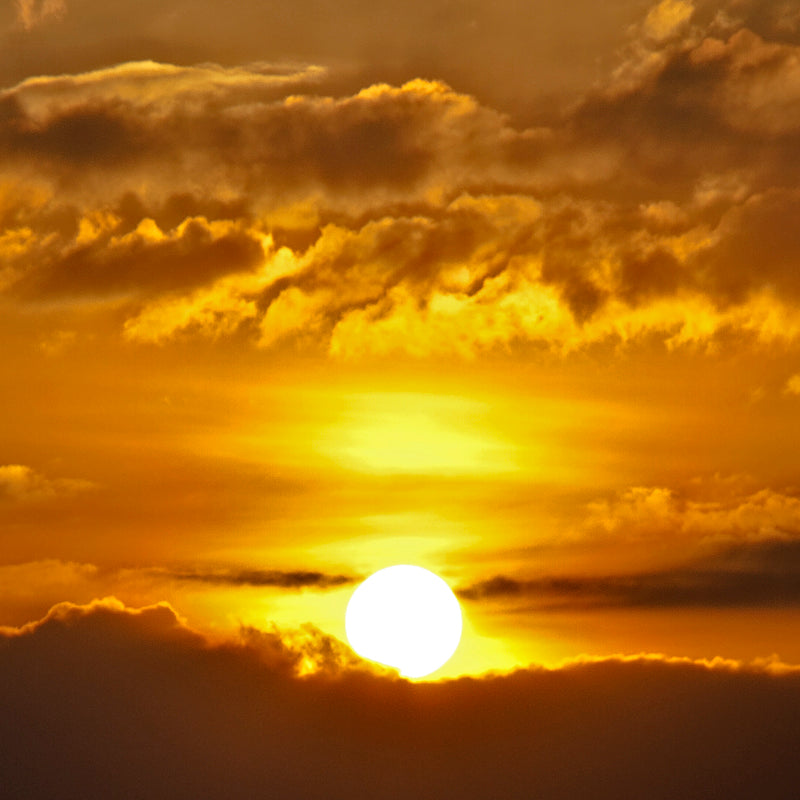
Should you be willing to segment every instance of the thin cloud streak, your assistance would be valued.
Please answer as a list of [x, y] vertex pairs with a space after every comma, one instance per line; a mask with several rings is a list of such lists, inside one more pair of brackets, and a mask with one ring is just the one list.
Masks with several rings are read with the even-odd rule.
[[735, 545], [714, 556], [683, 567], [642, 573], [618, 575], [566, 575], [519, 579], [500, 574], [459, 589], [457, 595], [468, 602], [491, 602], [510, 603], [519, 611], [521, 602], [526, 610], [557, 611], [575, 610], [689, 608], [707, 609], [744, 608], [797, 608], [800, 604], [800, 542], [788, 540]]
[[193, 570], [167, 570], [153, 569], [149, 573], [179, 581], [203, 583], [219, 586], [236, 586], [269, 587], [285, 589], [303, 589], [307, 588], [330, 589], [352, 584], [359, 579], [345, 575], [329, 575], [321, 572], [301, 570], [291, 571], [251, 569], [236, 569], [215, 571]]

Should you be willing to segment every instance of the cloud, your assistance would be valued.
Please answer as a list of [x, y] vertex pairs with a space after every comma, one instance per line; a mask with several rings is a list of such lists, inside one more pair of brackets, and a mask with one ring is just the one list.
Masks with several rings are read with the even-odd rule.
[[145, 60], [122, 63], [73, 75], [65, 74], [28, 77], [1, 94], [5, 98], [15, 98], [19, 106], [19, 121], [43, 125], [74, 110], [108, 103], [111, 96], [129, 106], [152, 113], [169, 114], [180, 101], [212, 103], [216, 98], [222, 105], [231, 105], [255, 99], [280, 98], [288, 91], [318, 81], [327, 71], [316, 65], [278, 64], [255, 62], [229, 68], [213, 63], [186, 66]]
[[87, 602], [103, 593], [102, 571], [94, 564], [76, 561], [59, 560], [54, 558], [43, 558], [39, 560], [0, 565], [0, 606], [2, 610], [1, 624], [20, 624], [39, 617], [48, 609], [65, 598], [78, 602]]
[[378, 83], [341, 99], [288, 91], [315, 75], [313, 68], [287, 76], [262, 72], [270, 66], [185, 68], [145, 61], [74, 76], [34, 78], [0, 93], [0, 139], [8, 149], [11, 162], [33, 156], [47, 160], [70, 186], [78, 177], [89, 161], [96, 171], [110, 173], [133, 188], [139, 185], [138, 170], [158, 164], [165, 174], [149, 173], [149, 182], [158, 177], [169, 186], [191, 187], [198, 175], [219, 177], [225, 187], [233, 182], [255, 193], [275, 197], [315, 188], [352, 195], [377, 193], [384, 198], [388, 190], [404, 193], [450, 169], [503, 169], [503, 155], [536, 143], [530, 134], [522, 137], [511, 129], [505, 116], [438, 81], [414, 80], [398, 87]]
[[785, 387], [785, 393], [793, 395], [800, 395], [800, 374], [795, 374], [790, 377], [787, 381]]
[[248, 271], [263, 261], [263, 250], [257, 234], [234, 223], [199, 218], [188, 218], [172, 231], [163, 233], [153, 220], [143, 219], [134, 231], [117, 237], [110, 231], [97, 231], [95, 237], [84, 227], [83, 239], [52, 262], [41, 265], [16, 285], [15, 290], [26, 296], [42, 299], [55, 297], [96, 296], [124, 294], [143, 295], [154, 292], [166, 293], [211, 282], [220, 275]]
[[0, 733], [5, 791], [31, 799], [74, 795], [91, 800], [113, 794], [159, 798], [251, 798], [269, 787], [270, 794], [341, 800], [364, 793], [394, 799], [425, 796], [539, 798], [648, 796], [656, 799], [721, 794], [732, 800], [760, 795], [790, 796], [799, 776], [792, 744], [799, 734], [800, 677], [796, 669], [769, 662], [751, 665], [649, 656], [582, 659], [553, 670], [532, 668], [511, 674], [416, 685], [341, 662], [331, 639], [309, 632], [303, 645], [326, 668], [305, 671], [291, 642], [274, 632], [247, 632], [241, 641], [212, 642], [188, 628], [165, 604], [135, 610], [109, 599], [84, 606], [61, 604], [39, 622], [0, 632], [0, 700], [5, 711]]
[[794, 4], [789, 2], [773, 2], [769, 0], [729, 0], [724, 3], [703, 3], [699, 9], [706, 24], [710, 25], [722, 33], [730, 33], [745, 27], [764, 37], [787, 43], [797, 43], [800, 39], [800, 14]]
[[694, 7], [692, 3], [685, 0], [663, 0], [649, 10], [643, 24], [644, 29], [648, 35], [659, 41], [663, 40], [673, 35], [688, 22], [694, 11]]
[[39, 349], [49, 357], [57, 357], [73, 346], [77, 340], [77, 335], [75, 331], [61, 330], [57, 330], [42, 336], [39, 341]]
[[0, 466], [0, 501], [4, 500], [19, 502], [34, 502], [67, 496], [95, 488], [95, 484], [89, 481], [78, 479], [57, 478], [53, 479], [47, 477], [24, 465], [13, 464]]
[[284, 589], [300, 589], [309, 588], [324, 589], [333, 588], [352, 583], [358, 579], [344, 575], [329, 575], [316, 571], [292, 571], [249, 569], [229, 570], [215, 571], [191, 570], [168, 571], [166, 576], [181, 581], [205, 583], [214, 585], [237, 586], [272, 587]]
[[65, 587], [76, 581], [92, 580], [96, 575], [98, 568], [93, 564], [74, 562], [65, 562], [53, 559], [46, 559], [40, 561], [0, 566], [0, 572], [3, 578], [0, 584], [5, 588], [12, 586], [18, 588], [23, 587], [32, 593], [40, 591], [42, 585], [56, 588], [63, 592]]
[[769, 286], [775, 295], [790, 300], [794, 305], [800, 297], [800, 284], [795, 266], [800, 253], [800, 236], [788, 222], [800, 211], [800, 193], [775, 189], [761, 194], [755, 194], [739, 205], [725, 213], [714, 235], [714, 243], [696, 255], [696, 269], [710, 285], [710, 292], [722, 302], [731, 303], [741, 302], [764, 286]]
[[[134, 339], [150, 340], [169, 337], [191, 325], [256, 323], [261, 346], [272, 347], [291, 342], [321, 347], [338, 356], [347, 357], [403, 351], [422, 356], [455, 353], [467, 356], [528, 341], [567, 352], [603, 340], [634, 341], [652, 332], [662, 336], [670, 346], [709, 341], [727, 329], [740, 329], [762, 341], [793, 340], [800, 330], [799, 312], [770, 293], [757, 293], [764, 280], [755, 280], [744, 302], [719, 308], [711, 294], [688, 291], [690, 269], [685, 252], [695, 247], [688, 236], [640, 249], [623, 244], [615, 264], [607, 255], [614, 242], [604, 242], [602, 226], [586, 246], [588, 232], [560, 228], [565, 213], [521, 195], [487, 196], [460, 195], [444, 208], [408, 217], [384, 217], [355, 228], [335, 223], [325, 226], [312, 246], [298, 254], [285, 247], [269, 257], [262, 273], [219, 283], [200, 293], [151, 303], [127, 323], [126, 334]], [[588, 229], [610, 223], [586, 218], [586, 210], [571, 213]]]
[[701, 490], [694, 498], [688, 492], [678, 493], [666, 487], [631, 487], [611, 500], [600, 500], [589, 504], [585, 525], [587, 534], [594, 537], [601, 535], [624, 541], [648, 539], [655, 541], [661, 536], [672, 542], [679, 540], [717, 544], [779, 540], [800, 536], [800, 499], [792, 494], [780, 492], [767, 488], [743, 495], [735, 491], [724, 497], [705, 496]]
[[679, 490], [665, 487], [631, 487], [610, 498], [589, 502], [584, 518], [568, 530], [561, 531], [549, 546], [557, 554], [569, 553], [576, 544], [592, 553], [592, 563], [577, 570], [540, 570], [539, 575], [497, 574], [461, 587], [460, 596], [472, 602], [500, 602], [521, 610], [548, 610], [622, 608], [792, 608], [800, 605], [800, 500], [794, 493], [765, 488], [754, 490], [751, 480], [742, 476], [716, 477], [710, 480], [691, 482]]
[[[255, 588], [289, 592], [312, 591], [324, 592], [353, 584], [358, 578], [341, 574], [331, 574], [310, 570], [271, 570], [252, 568], [184, 568], [113, 566], [50, 558], [0, 565], [0, 623], [16, 624], [41, 616], [47, 609], [66, 598], [75, 603], [83, 603], [111, 591], [131, 602], [147, 602], [154, 597], [174, 599], [185, 595], [185, 589], [240, 589]], [[301, 638], [311, 634], [300, 631], [296, 635]]]
[[[343, 0], [334, 9], [310, 0], [279, 0], [267, 6], [257, 0], [231, 0], [228, 14], [220, 15], [213, 0], [196, 0], [189, 15], [180, 1], [118, 0], [112, 14], [100, 0], [66, 0], [70, 12], [28, 32], [14, 18], [13, 2], [0, 20], [0, 33], [5, 39], [0, 55], [0, 81], [7, 84], [23, 75], [66, 74], [119, 62], [152, 58], [180, 63], [247, 63], [270, 54], [270, 58], [337, 65], [340, 84], [349, 87], [385, 80], [402, 83], [417, 76], [435, 76], [465, 84], [468, 91], [508, 105], [530, 104], [530, 86], [538, 86], [547, 94], [562, 89], [573, 90], [592, 81], [596, 57], [615, 46], [631, 11], [611, 5], [600, 14], [591, 0], [578, 0], [570, 10], [551, 6], [546, 13], [505, 0], [489, 5], [470, 0], [422, 2], [418, 0], [377, 0], [368, 19], [357, 0]], [[574, 43], [568, 60], [560, 58], [552, 43], [566, 39]], [[42, 6], [42, 0], [25, 0], [24, 6], [34, 11]]]
[[[335, 94], [331, 69], [252, 62], [238, 67], [132, 62], [76, 74], [28, 78], [0, 94], [0, 138], [7, 152], [0, 292], [30, 305], [86, 299], [124, 305], [122, 335], [131, 342], [164, 343], [176, 338], [241, 336], [260, 348], [308, 348], [346, 359], [406, 352], [417, 357], [464, 356], [534, 346], [564, 354], [596, 345], [689, 347], [790, 345], [800, 340], [800, 293], [795, 266], [800, 249], [793, 222], [797, 215], [797, 68], [799, 49], [784, 13], [758, 27], [754, 3], [731, 5], [722, 15], [681, 0], [663, 0], [641, 18], [616, 69], [559, 116], [533, 127], [442, 80], [414, 79], [396, 86], [381, 82]], [[49, 168], [30, 173], [33, 160]]]
[[513, 603], [514, 607], [544, 611], [619, 609], [665, 609], [688, 608], [712, 609], [735, 608], [795, 608], [800, 606], [800, 541], [774, 541], [756, 544], [731, 546], [714, 555], [680, 567], [657, 571], [615, 575], [558, 575], [521, 579], [498, 575], [463, 588], [458, 593], [463, 599], [474, 602], [495, 601]]
[[709, 99], [721, 112], [725, 120], [735, 129], [778, 136], [797, 132], [800, 122], [795, 106], [798, 98], [800, 70], [797, 63], [797, 45], [769, 42], [745, 28], [735, 33], [726, 41], [709, 37], [691, 52], [690, 59], [700, 72], [714, 67], [723, 69], [724, 79], [714, 87]]
[[50, 20], [58, 20], [66, 14], [67, 8], [65, 0], [16, 0], [17, 20], [26, 31], [38, 26]]

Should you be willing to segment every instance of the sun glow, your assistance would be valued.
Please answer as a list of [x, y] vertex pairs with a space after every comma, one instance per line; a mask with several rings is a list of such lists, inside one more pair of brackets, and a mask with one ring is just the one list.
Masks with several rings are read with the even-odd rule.
[[448, 661], [458, 646], [462, 630], [461, 610], [455, 595], [441, 578], [424, 568], [408, 565], [396, 565], [375, 572], [355, 589], [347, 608], [345, 622], [347, 638], [353, 649], [364, 658], [399, 669], [405, 677], [417, 678], [429, 675]]
[[447, 475], [470, 473], [506, 473], [518, 468], [514, 446], [492, 431], [492, 409], [486, 404], [459, 396], [404, 392], [370, 393], [347, 396], [346, 407], [338, 421], [318, 441], [319, 450], [341, 464], [360, 471], [382, 474], [424, 474]]

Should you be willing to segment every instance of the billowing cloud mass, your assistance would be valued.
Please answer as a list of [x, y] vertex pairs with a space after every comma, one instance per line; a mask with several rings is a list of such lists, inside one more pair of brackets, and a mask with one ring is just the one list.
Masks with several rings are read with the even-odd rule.
[[796, 671], [775, 663], [703, 662], [657, 656], [579, 660], [554, 670], [531, 668], [503, 676], [416, 685], [370, 672], [339, 644], [309, 632], [301, 640], [272, 633], [244, 632], [243, 640], [213, 643], [186, 627], [166, 604], [134, 610], [108, 599], [85, 606], [62, 604], [36, 624], [0, 632], [0, 695], [5, 714], [16, 722], [1, 729], [4, 788], [14, 796], [30, 798], [134, 796], [156, 798], [250, 798], [263, 792], [311, 798], [342, 798], [366, 794], [391, 798], [451, 796], [513, 798], [622, 797], [790, 797], [799, 777], [794, 748], [799, 732], [800, 679]]
[[186, 335], [226, 336], [243, 331], [252, 344], [270, 349], [299, 346], [341, 357], [406, 352], [419, 356], [458, 353], [465, 356], [532, 343], [564, 353], [601, 342], [634, 343], [656, 338], [672, 347], [742, 339], [754, 346], [796, 342], [800, 332], [797, 219], [798, 38], [790, 13], [763, 15], [751, 4], [735, 4], [726, 12], [663, 0], [633, 29], [621, 62], [567, 111], [531, 127], [442, 81], [418, 78], [397, 86], [379, 83], [345, 95], [325, 94], [335, 85], [326, 69], [254, 63], [239, 67], [133, 62], [81, 74], [26, 79], [0, 95], [4, 185], [1, 285], [10, 301], [28, 304], [101, 300], [125, 315], [119, 332], [132, 342], [164, 342]]

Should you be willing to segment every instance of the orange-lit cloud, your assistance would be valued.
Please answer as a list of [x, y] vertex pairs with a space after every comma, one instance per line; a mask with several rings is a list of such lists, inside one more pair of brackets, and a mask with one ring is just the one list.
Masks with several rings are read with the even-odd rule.
[[672, 36], [688, 23], [694, 11], [693, 3], [683, 0], [663, 0], [650, 9], [643, 23], [643, 28], [648, 35], [659, 42]]
[[737, 495], [722, 498], [696, 497], [681, 497], [669, 489], [661, 487], [633, 487], [612, 500], [603, 500], [591, 503], [586, 521], [588, 535], [606, 535], [623, 539], [640, 539], [644, 537], [681, 539], [701, 545], [781, 539], [800, 533], [800, 500], [794, 495], [763, 489], [745, 496]]
[[47, 21], [61, 18], [67, 12], [67, 6], [64, 0], [16, 0], [17, 20], [25, 30], [29, 30]]
[[33, 302], [91, 294], [124, 304], [124, 333], [130, 341], [160, 342], [195, 333], [216, 337], [244, 332], [253, 344], [272, 349], [301, 346], [347, 358], [403, 352], [418, 356], [482, 353], [533, 343], [564, 353], [599, 343], [635, 343], [654, 337], [672, 347], [707, 345], [735, 336], [758, 346], [796, 342], [800, 333], [796, 260], [800, 247], [793, 233], [798, 204], [793, 140], [799, 126], [793, 94], [799, 43], [784, 34], [786, 19], [749, 29], [750, 17], [709, 15], [708, 8], [667, 0], [650, 9], [618, 67], [560, 118], [532, 127], [440, 81], [416, 79], [397, 87], [380, 83], [339, 96], [324, 94], [329, 76], [323, 68], [267, 65], [182, 67], [154, 62], [134, 62], [69, 76], [30, 78], [3, 92], [0, 136], [6, 148], [9, 186], [27, 177], [32, 158], [49, 167], [18, 200], [8, 194], [3, 211], [7, 227], [0, 244], [7, 256], [0, 278], [9, 296]]
[[98, 577], [99, 571], [95, 564], [59, 560], [50, 558], [32, 562], [0, 565], [0, 603], [4, 610], [4, 621], [21, 624], [42, 615], [44, 608], [48, 608], [68, 598], [76, 602], [85, 602], [104, 593]]
[[[597, 55], [613, 50], [631, 16], [630, 7], [610, 5], [601, 14], [591, 0], [580, 0], [569, 10], [558, 7], [521, 7], [513, 0], [500, 0], [493, 4], [474, 2], [378, 0], [367, 15], [357, 0], [344, 0], [335, 7], [321, 6], [313, 0], [277, 0], [267, 6], [257, 0], [231, 0], [227, 13], [221, 14], [214, 0], [196, 0], [191, 8], [148, 0], [117, 0], [112, 11], [100, 0], [25, 0], [19, 4], [10, 2], [0, 13], [0, 79], [7, 84], [27, 75], [65, 74], [148, 58], [186, 63], [249, 63], [266, 57], [283, 62], [322, 62], [339, 67], [339, 85], [360, 87], [382, 79], [398, 83], [420, 76], [440, 76], [447, 81], [466, 83], [468, 91], [510, 104], [534, 86], [546, 93], [579, 87], [592, 80]], [[569, 59], [561, 58], [556, 42], [568, 40]], [[33, 27], [26, 29], [21, 20], [23, 10]]]
[[[800, 603], [800, 501], [795, 495], [767, 489], [743, 494], [746, 481], [734, 478], [696, 484], [680, 492], [661, 487], [633, 487], [612, 498], [590, 502], [582, 522], [547, 545], [556, 553], [567, 553], [578, 542], [595, 553], [580, 572], [557, 567], [558, 557], [529, 576], [497, 574], [461, 588], [461, 596], [471, 601], [498, 600], [513, 604], [516, 609], [563, 610], [571, 608], [602, 608], [753, 607], [791, 608]], [[609, 548], [615, 551], [612, 574], [602, 552]]]
[[95, 488], [95, 484], [87, 480], [64, 478], [49, 478], [27, 466], [16, 464], [0, 466], [0, 501], [23, 502], [35, 502], [57, 497], [70, 495]]
[[793, 375], [787, 380], [785, 388], [785, 392], [792, 395], [800, 395], [800, 374], [795, 374], [797, 375]]

